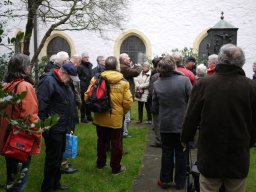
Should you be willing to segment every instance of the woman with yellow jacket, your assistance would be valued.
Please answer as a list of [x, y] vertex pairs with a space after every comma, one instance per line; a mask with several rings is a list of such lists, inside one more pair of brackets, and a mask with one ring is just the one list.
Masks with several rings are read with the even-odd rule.
[[[110, 86], [110, 97], [112, 105], [112, 111], [103, 113], [94, 113], [94, 117], [93, 122], [96, 126], [98, 139], [97, 142], [97, 169], [103, 169], [106, 165], [106, 143], [107, 138], [110, 138], [111, 148], [111, 156], [110, 165], [112, 169], [112, 174], [115, 175], [125, 171], [127, 169], [120, 164], [122, 157], [122, 144], [121, 140], [122, 132], [123, 117], [130, 109], [132, 105], [133, 101], [131, 93], [129, 87], [129, 83], [124, 79], [122, 74], [116, 70], [117, 68], [117, 58], [111, 56], [106, 59], [105, 64], [105, 71], [100, 74], [107, 82]], [[92, 78], [90, 85], [87, 91], [84, 96], [86, 103], [88, 99], [88, 94], [91, 87], [95, 82], [95, 78]]]

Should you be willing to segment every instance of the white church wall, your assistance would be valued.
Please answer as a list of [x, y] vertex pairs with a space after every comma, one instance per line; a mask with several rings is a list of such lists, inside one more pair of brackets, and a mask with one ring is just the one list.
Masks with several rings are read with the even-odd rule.
[[[116, 41], [122, 33], [132, 29], [138, 30], [148, 38], [152, 47], [152, 54], [147, 56], [161, 55], [161, 53], [168, 52], [175, 48], [181, 49], [185, 47], [192, 48], [196, 40], [201, 32], [214, 26], [220, 19], [220, 14], [223, 10], [225, 20], [238, 28], [237, 45], [241, 47], [244, 51], [246, 56], [246, 62], [244, 69], [248, 77], [252, 77], [252, 64], [256, 57], [255, 44], [256, 46], [256, 35], [255, 31], [256, 21], [256, 4], [255, 0], [181, 0], [131, 0], [127, 10], [127, 21], [124, 25], [122, 31], [114, 28], [103, 34], [108, 38], [103, 38], [98, 34], [94, 32], [82, 31], [64, 31], [73, 41], [75, 45], [77, 54], [79, 54], [85, 51], [89, 53], [91, 62], [96, 65], [96, 57], [99, 55], [107, 56], [114, 55]], [[25, 29], [25, 20], [11, 22], [7, 24], [13, 32], [10, 34], [15, 34], [16, 28], [20, 28]], [[40, 42], [48, 26], [39, 24], [38, 35], [38, 42]], [[33, 41], [31, 41], [31, 54], [33, 54]]]

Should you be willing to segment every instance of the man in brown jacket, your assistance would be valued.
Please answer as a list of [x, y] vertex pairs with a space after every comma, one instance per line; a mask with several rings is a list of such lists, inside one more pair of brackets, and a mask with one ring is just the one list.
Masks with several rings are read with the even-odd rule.
[[[133, 64], [130, 59], [129, 55], [125, 53], [122, 53], [119, 58], [120, 64], [120, 68], [121, 72], [126, 80], [128, 81], [130, 86], [130, 90], [132, 94], [132, 95], [134, 99], [134, 92], [135, 86], [133, 78], [138, 76], [142, 70], [142, 67], [138, 65]], [[130, 120], [130, 111], [128, 111], [125, 115], [125, 117], [123, 125], [123, 137], [126, 138], [128, 138], [132, 136], [128, 134], [128, 127]]]
[[242, 49], [232, 44], [227, 44], [221, 47], [215, 74], [205, 77], [196, 83], [192, 90], [189, 101], [188, 107], [184, 121], [181, 139], [184, 145], [190, 141], [192, 141], [198, 126], [200, 127], [198, 143], [198, 168], [200, 172], [200, 191], [205, 192], [213, 192], [218, 190], [223, 183], [226, 191], [239, 192], [246, 192], [246, 178], [248, 174], [250, 154], [250, 149], [256, 141], [256, 83], [246, 77], [242, 67], [245, 62], [245, 57]]

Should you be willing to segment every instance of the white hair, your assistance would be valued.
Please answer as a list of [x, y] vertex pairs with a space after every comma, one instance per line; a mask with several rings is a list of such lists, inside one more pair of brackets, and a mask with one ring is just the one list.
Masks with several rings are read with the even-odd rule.
[[56, 56], [58, 55], [54, 54], [52, 55], [51, 56], [49, 60], [52, 62], [55, 62], [56, 58]]
[[56, 56], [55, 63], [59, 65], [60, 67], [62, 65], [65, 60], [69, 59], [69, 57], [68, 53], [64, 51], [61, 51], [57, 53]]
[[212, 63], [217, 65], [218, 63], [218, 55], [217, 54], [213, 54], [208, 57], [208, 61]]
[[207, 71], [207, 67], [203, 64], [199, 64], [196, 69], [196, 73], [198, 77], [204, 77], [205, 76]]

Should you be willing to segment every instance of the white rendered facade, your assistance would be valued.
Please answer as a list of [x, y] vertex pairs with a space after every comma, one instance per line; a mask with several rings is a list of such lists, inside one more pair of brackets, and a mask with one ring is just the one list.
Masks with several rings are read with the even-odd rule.
[[[120, 46], [125, 38], [134, 35], [140, 38], [144, 43], [146, 47], [146, 52], [148, 57], [153, 57], [162, 53], [169, 52], [174, 48], [182, 49], [185, 47], [197, 49], [207, 30], [215, 25], [220, 19], [220, 12], [224, 11], [224, 20], [239, 28], [237, 34], [237, 45], [244, 50], [246, 58], [246, 63], [243, 68], [250, 79], [252, 76], [252, 64], [256, 59], [256, 34], [255, 30], [256, 22], [256, 0], [176, 0], [131, 0], [127, 10], [127, 21], [124, 25], [122, 30], [112, 29], [105, 33], [103, 38], [98, 34], [94, 32], [82, 31], [74, 31], [54, 32], [45, 44], [44, 49], [40, 52], [40, 57], [45, 56], [47, 45], [54, 36], [60, 36], [67, 40], [71, 48], [71, 54], [79, 54], [83, 52], [88, 52], [92, 63], [96, 65], [96, 56], [101, 55], [106, 57], [112, 55], [118, 56], [120, 52]], [[26, 22], [22, 21], [10, 22], [8, 26], [11, 36], [15, 36], [19, 30], [24, 32]], [[38, 44], [39, 44], [46, 30], [47, 26], [38, 23]], [[33, 55], [33, 41], [31, 41], [31, 55]]]

